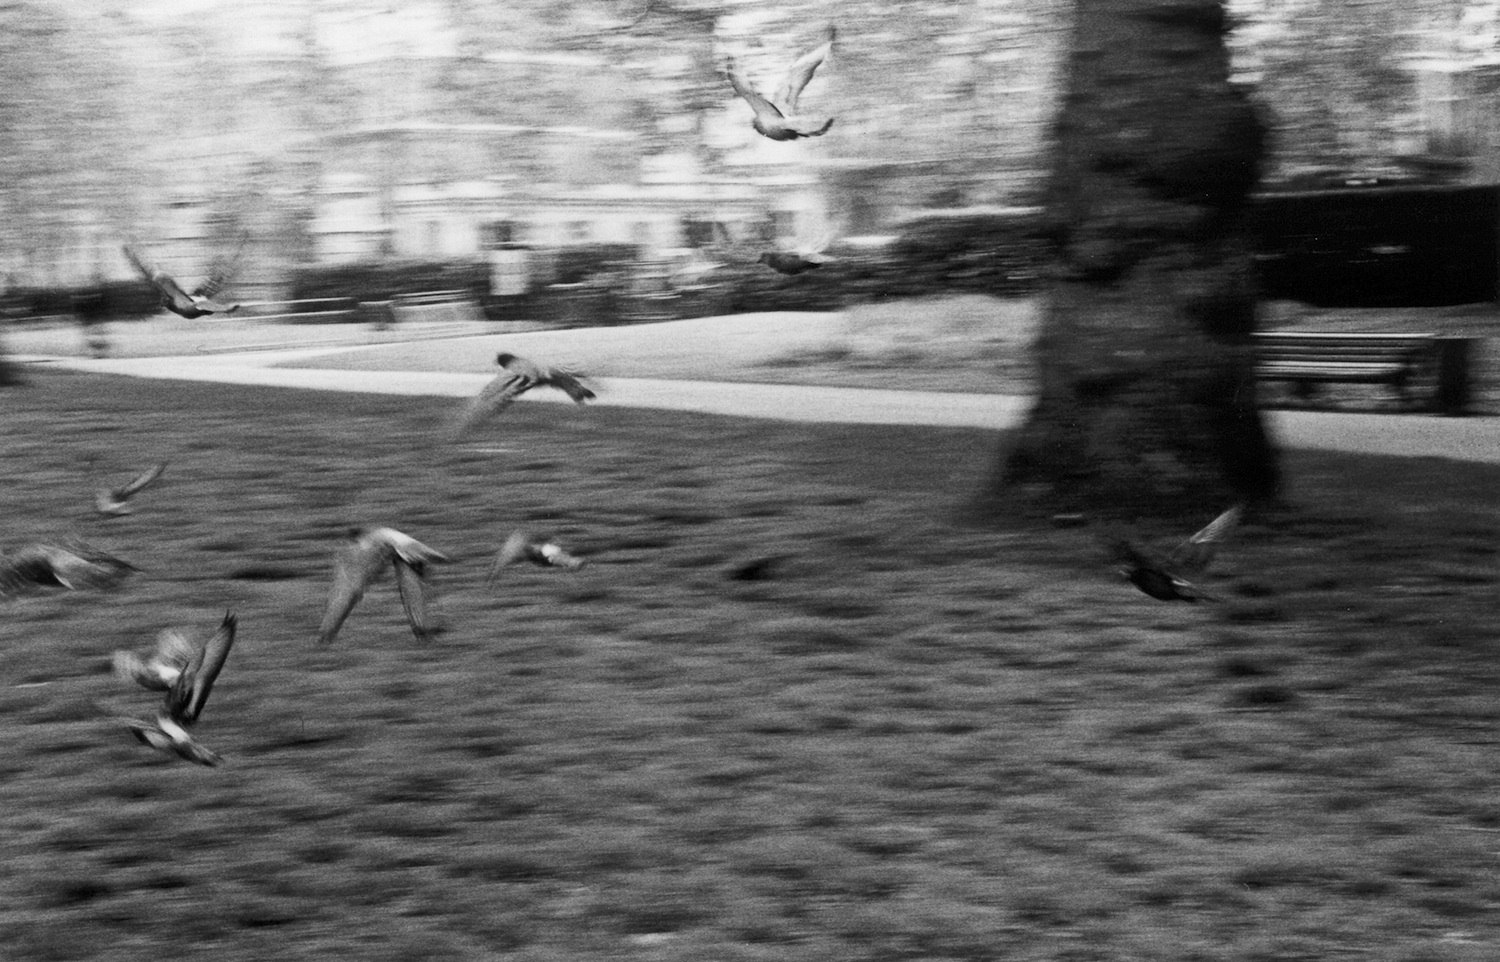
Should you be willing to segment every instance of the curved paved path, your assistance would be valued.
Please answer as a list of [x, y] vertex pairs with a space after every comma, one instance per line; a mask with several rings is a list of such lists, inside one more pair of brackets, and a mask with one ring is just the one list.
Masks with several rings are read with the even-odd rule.
[[[1003, 429], [1016, 425], [1030, 407], [1029, 396], [949, 393], [638, 378], [598, 378], [601, 404], [703, 412], [723, 415], [848, 423], [925, 424], [934, 426]], [[141, 377], [405, 395], [469, 397], [492, 379], [490, 374], [419, 371], [370, 371], [272, 366], [288, 362], [306, 363], [319, 356], [344, 352], [345, 348], [310, 348], [270, 352], [102, 360], [39, 356], [12, 356], [13, 360], [46, 363], [74, 370]], [[1289, 411], [1271, 411], [1267, 414], [1276, 439], [1285, 446], [1500, 463], [1500, 418], [1448, 418], [1422, 415]], [[568, 399], [555, 392], [538, 392], [521, 398], [533, 402], [563, 402]]]

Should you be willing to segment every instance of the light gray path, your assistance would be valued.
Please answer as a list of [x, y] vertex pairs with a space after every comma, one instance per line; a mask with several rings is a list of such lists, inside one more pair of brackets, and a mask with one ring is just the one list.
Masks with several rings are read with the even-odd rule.
[[[1030, 406], [1032, 399], [1013, 395], [971, 394], [633, 378], [601, 378], [600, 404], [791, 420], [1003, 429], [1017, 425]], [[255, 354], [95, 360], [74, 358], [14, 357], [79, 370], [141, 377], [405, 395], [470, 397], [493, 378], [490, 374], [398, 371], [367, 371], [272, 367], [275, 363], [312, 358], [339, 349], [311, 348]], [[1423, 415], [1269, 411], [1270, 428], [1281, 445], [1405, 456], [1425, 456], [1500, 463], [1500, 418], [1446, 418]], [[525, 402], [566, 402], [560, 392], [541, 391], [523, 396]]]

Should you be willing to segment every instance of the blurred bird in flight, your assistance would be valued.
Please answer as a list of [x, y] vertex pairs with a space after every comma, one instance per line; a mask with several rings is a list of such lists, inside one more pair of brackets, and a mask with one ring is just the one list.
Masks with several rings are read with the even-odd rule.
[[492, 582], [502, 568], [524, 561], [541, 566], [562, 568], [568, 570], [576, 570], [584, 566], [586, 562], [572, 555], [554, 541], [534, 537], [524, 530], [517, 530], [510, 535], [495, 556], [487, 576], [487, 582]]
[[505, 370], [469, 402], [459, 416], [451, 432], [453, 437], [458, 438], [484, 417], [497, 414], [511, 404], [517, 397], [534, 388], [543, 386], [552, 387], [565, 392], [575, 403], [580, 404], [597, 396], [583, 381], [577, 373], [561, 368], [542, 366], [531, 360], [508, 353], [499, 353], [495, 361]]
[[157, 650], [148, 661], [131, 652], [116, 652], [115, 669], [118, 674], [149, 689], [166, 691], [164, 703], [153, 723], [125, 716], [118, 719], [142, 742], [153, 748], [205, 766], [216, 766], [222, 761], [220, 756], [193, 738], [190, 731], [201, 713], [235, 640], [237, 617], [233, 612], [227, 612], [218, 630], [205, 643], [194, 645], [178, 631], [164, 632], [159, 638]]
[[830, 25], [821, 44], [799, 58], [792, 64], [776, 92], [769, 100], [762, 96], [743, 78], [733, 57], [725, 55], [725, 72], [736, 94], [746, 101], [755, 113], [751, 125], [760, 134], [776, 141], [788, 141], [822, 135], [833, 125], [834, 117], [809, 118], [798, 115], [798, 100], [819, 66], [825, 62], [831, 54], [837, 30]]
[[134, 510], [126, 503], [135, 495], [157, 481], [166, 468], [166, 463], [157, 463], [138, 475], [126, 484], [110, 489], [102, 489], [96, 493], [95, 506], [99, 514], [109, 516], [120, 516], [132, 514]]
[[158, 292], [162, 307], [185, 318], [192, 319], [212, 314], [231, 313], [240, 308], [238, 303], [226, 304], [213, 300], [232, 280], [245, 242], [243, 236], [233, 255], [228, 258], [216, 258], [205, 280], [190, 293], [184, 290], [174, 278], [142, 257], [131, 244], [123, 246], [124, 253], [138, 271]]
[[114, 587], [131, 572], [139, 570], [129, 563], [104, 551], [81, 545], [70, 548], [44, 544], [32, 544], [9, 554], [0, 555], [0, 597], [23, 590], [41, 588], [62, 588], [70, 590]]
[[325, 644], [332, 642], [350, 613], [388, 563], [392, 567], [400, 596], [411, 628], [418, 640], [426, 640], [432, 632], [427, 619], [424, 582], [427, 563], [451, 561], [449, 557], [405, 534], [389, 527], [358, 527], [350, 529], [349, 536], [336, 555], [334, 580], [325, 614], [320, 628], [319, 641]]
[[1122, 564], [1119, 572], [1146, 594], [1159, 600], [1193, 602], [1203, 599], [1217, 600], [1190, 579], [1198, 577], [1204, 572], [1223, 540], [1235, 527], [1242, 513], [1241, 507], [1237, 505], [1225, 511], [1165, 556], [1122, 539], [1115, 544], [1116, 555]]

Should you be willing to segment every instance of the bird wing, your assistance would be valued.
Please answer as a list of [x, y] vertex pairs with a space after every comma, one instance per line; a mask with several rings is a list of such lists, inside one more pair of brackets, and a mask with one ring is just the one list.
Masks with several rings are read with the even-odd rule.
[[531, 540], [527, 532], [518, 529], [509, 536], [494, 557], [486, 578], [487, 583], [492, 582], [502, 568], [515, 563], [525, 557], [531, 544]]
[[218, 256], [211, 262], [207, 276], [193, 292], [194, 296], [211, 299], [226, 287], [232, 280], [238, 268], [240, 260], [248, 235], [242, 234], [233, 253], [227, 256]]
[[728, 58], [725, 71], [736, 93], [751, 106], [756, 115], [764, 120], [781, 120], [783, 115], [780, 109], [749, 86], [739, 74], [733, 59]]
[[159, 276], [165, 276], [155, 265], [143, 259], [131, 244], [125, 244], [122, 248], [126, 257], [146, 281], [156, 285]]
[[492, 381], [467, 403], [460, 416], [454, 431], [455, 435], [461, 434], [484, 417], [499, 413], [521, 394], [535, 386], [537, 382], [532, 378], [507, 372]]
[[384, 549], [379, 546], [356, 542], [342, 548], [336, 555], [334, 577], [328, 604], [320, 627], [319, 642], [330, 643], [354, 607], [362, 597], [378, 566], [378, 553]]
[[1205, 569], [1212, 559], [1219, 545], [1235, 527], [1241, 514], [1241, 507], [1237, 504], [1222, 513], [1207, 525], [1176, 548], [1171, 555], [1171, 563], [1175, 569], [1185, 572], [1200, 572]]
[[419, 568], [423, 564], [430, 561], [443, 562], [452, 561], [447, 555], [402, 532], [387, 528], [381, 531], [385, 541], [400, 560], [409, 565]]
[[198, 650], [189, 666], [179, 677], [172, 694], [177, 695], [177, 686], [187, 682], [186, 701], [177, 703], [177, 711], [171, 715], [183, 725], [194, 723], [205, 705], [217, 677], [222, 669], [235, 640], [238, 617], [232, 612], [226, 612], [224, 619], [214, 635]]
[[790, 68], [772, 100], [786, 115], [796, 114], [799, 96], [811, 80], [816, 70], [831, 55], [833, 43], [836, 37], [836, 29], [830, 25], [823, 43], [797, 59]]
[[191, 661], [195, 653], [195, 647], [183, 633], [175, 629], [165, 629], [158, 634], [156, 649], [152, 660], [180, 670]]
[[423, 580], [419, 570], [398, 558], [392, 560], [399, 592], [407, 618], [415, 636], [420, 640], [426, 640], [429, 631], [427, 622]]
[[147, 281], [157, 288], [162, 296], [169, 299], [177, 306], [184, 307], [191, 305], [191, 299], [173, 278], [154, 264], [141, 258], [130, 244], [123, 247], [126, 256]]
[[548, 381], [552, 386], [566, 392], [575, 403], [579, 403], [596, 398], [596, 393], [583, 382], [577, 373], [564, 369], [556, 368], [549, 372]]
[[122, 500], [130, 498], [156, 481], [163, 473], [167, 465], [163, 462], [155, 464], [134, 478], [126, 484], [113, 489], [111, 493], [115, 498]]

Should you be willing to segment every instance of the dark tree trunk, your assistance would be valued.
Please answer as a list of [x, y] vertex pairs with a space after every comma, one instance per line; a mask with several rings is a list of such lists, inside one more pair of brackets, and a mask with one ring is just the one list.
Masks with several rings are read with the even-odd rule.
[[1110, 515], [1202, 513], [1232, 500], [1269, 498], [1277, 484], [1277, 461], [1257, 408], [1250, 341], [1255, 308], [1246, 198], [1257, 181], [1266, 131], [1243, 92], [1229, 83], [1222, 4], [1200, 0], [1077, 0], [1064, 102], [1058, 121], [1046, 216], [1057, 262], [1037, 343], [1039, 402], [1003, 460], [995, 491], [1002, 504], [1017, 499], [1045, 509]]

